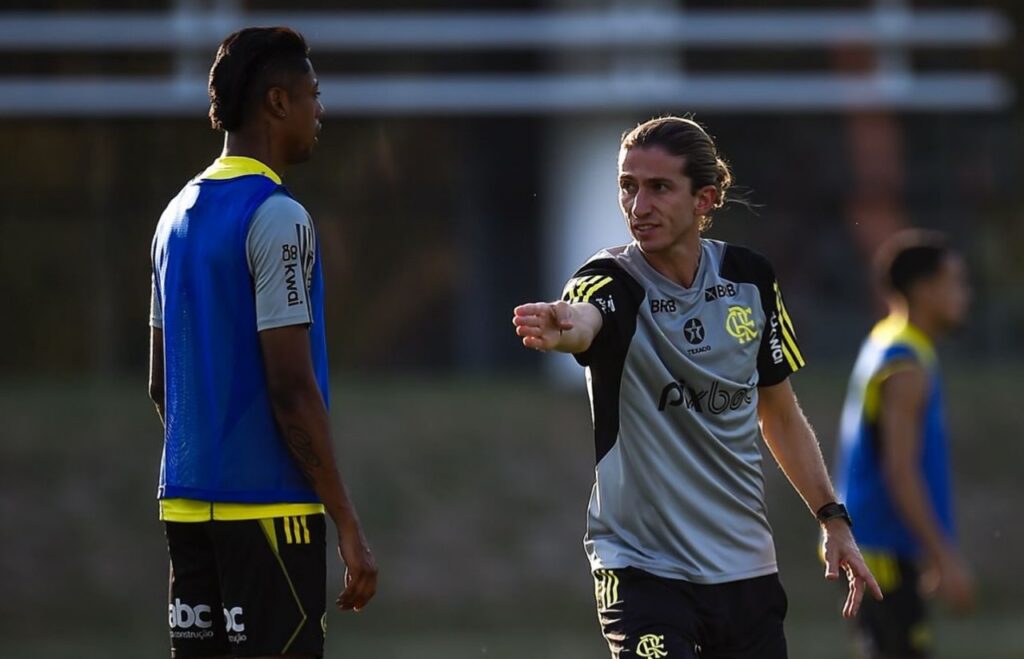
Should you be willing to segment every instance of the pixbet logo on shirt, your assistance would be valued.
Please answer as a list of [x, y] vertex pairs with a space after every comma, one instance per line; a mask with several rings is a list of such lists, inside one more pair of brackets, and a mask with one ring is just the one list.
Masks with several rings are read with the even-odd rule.
[[[174, 603], [169, 604], [169, 625], [171, 629], [186, 630], [194, 627], [200, 630], [206, 630], [212, 628], [213, 624], [211, 607], [204, 604], [193, 606], [181, 602], [180, 598], [175, 598]], [[229, 633], [238, 633], [245, 631], [245, 625], [242, 619], [244, 612], [242, 607], [229, 608], [222, 608], [224, 618], [225, 630]]]
[[734, 390], [720, 385], [717, 381], [712, 383], [710, 389], [704, 390], [695, 389], [682, 380], [677, 380], [666, 385], [661, 392], [658, 405], [658, 410], [663, 413], [667, 407], [678, 407], [683, 406], [687, 409], [702, 413], [718, 415], [730, 410], [735, 410], [752, 402], [752, 387], [746, 387]]

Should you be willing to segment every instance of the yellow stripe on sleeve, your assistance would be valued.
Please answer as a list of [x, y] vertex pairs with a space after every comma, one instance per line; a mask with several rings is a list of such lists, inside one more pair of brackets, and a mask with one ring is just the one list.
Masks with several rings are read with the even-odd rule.
[[776, 295], [776, 302], [780, 320], [780, 325], [783, 337], [783, 352], [789, 362], [791, 367], [794, 371], [805, 365], [805, 361], [797, 345], [795, 338], [795, 332], [792, 321], [785, 307], [782, 297], [780, 288], [776, 281], [774, 288]]
[[780, 317], [791, 333], [795, 336], [795, 329], [791, 319], [785, 307], [780, 288], [776, 281], [773, 286], [776, 296], [777, 307], [778, 307], [780, 313]]
[[587, 276], [574, 279], [567, 284], [564, 297], [568, 303], [575, 303], [580, 301], [579, 299], [584, 288], [598, 278], [598, 276]]
[[575, 302], [581, 302], [585, 301], [585, 293], [589, 287], [596, 283], [601, 277], [597, 275], [587, 277], [578, 287], [575, 298]]
[[782, 352], [792, 372], [796, 372], [803, 365], [797, 362], [794, 358], [787, 346], [785, 340], [784, 340], [782, 344]]
[[581, 302], [588, 302], [593, 295], [595, 293], [612, 281], [611, 277], [606, 276], [606, 277], [601, 278], [590, 287], [582, 296]]
[[793, 338], [782, 324], [783, 343], [782, 344], [783, 352], [790, 364], [793, 370], [795, 371], [804, 366], [805, 362]]

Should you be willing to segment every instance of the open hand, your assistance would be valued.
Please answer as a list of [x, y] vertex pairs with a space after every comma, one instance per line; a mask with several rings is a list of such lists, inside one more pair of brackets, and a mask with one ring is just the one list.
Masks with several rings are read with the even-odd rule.
[[843, 618], [854, 618], [858, 613], [865, 591], [870, 591], [875, 600], [883, 600], [883, 594], [874, 577], [866, 565], [849, 527], [844, 520], [837, 519], [824, 523], [823, 549], [826, 567], [825, 578], [831, 581], [838, 580], [840, 568], [845, 572], [849, 587], [848, 595], [843, 610]]

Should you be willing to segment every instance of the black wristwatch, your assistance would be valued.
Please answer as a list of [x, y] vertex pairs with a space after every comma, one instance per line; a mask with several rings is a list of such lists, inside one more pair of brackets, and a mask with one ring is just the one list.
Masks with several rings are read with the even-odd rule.
[[821, 524], [834, 519], [841, 519], [847, 523], [852, 530], [853, 524], [852, 520], [845, 506], [835, 501], [823, 505], [816, 513], [816, 518]]

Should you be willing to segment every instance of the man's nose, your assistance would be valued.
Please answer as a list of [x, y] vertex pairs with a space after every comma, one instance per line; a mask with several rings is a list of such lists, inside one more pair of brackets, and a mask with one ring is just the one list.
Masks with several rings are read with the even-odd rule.
[[645, 216], [650, 212], [651, 208], [647, 195], [642, 191], [638, 191], [633, 199], [631, 211], [634, 216], [639, 217]]

